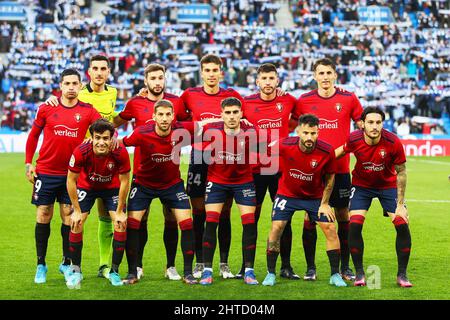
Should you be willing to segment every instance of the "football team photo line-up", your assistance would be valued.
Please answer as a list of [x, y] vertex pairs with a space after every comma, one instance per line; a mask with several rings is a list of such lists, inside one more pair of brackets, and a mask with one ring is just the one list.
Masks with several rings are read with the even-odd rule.
[[[83, 84], [78, 70], [66, 69], [60, 74], [60, 95], [50, 97], [39, 107], [26, 144], [26, 177], [33, 186], [32, 202], [36, 207], [35, 237], [37, 260], [35, 283], [40, 284], [47, 282], [46, 254], [55, 201], [59, 202], [63, 256], [59, 269], [68, 289], [80, 289], [82, 278], [83, 225], [97, 201], [99, 258], [98, 277], [105, 278], [114, 286], [134, 285], [144, 276], [143, 255], [148, 236], [147, 224], [151, 201], [158, 197], [163, 205], [164, 226], [163, 237], [167, 260], [164, 277], [189, 284], [211, 285], [213, 281], [213, 256], [219, 246], [219, 276], [225, 279], [239, 279], [248, 285], [259, 285], [254, 269], [257, 236], [267, 237], [266, 259], [268, 268], [261, 285], [275, 286], [277, 258], [281, 258], [279, 276], [288, 280], [317, 280], [315, 257], [318, 224], [325, 237], [330, 270], [329, 285], [340, 287], [366, 285], [363, 263], [364, 243], [361, 230], [373, 198], [377, 198], [396, 229], [396, 250], [398, 262], [397, 283], [400, 287], [412, 287], [406, 272], [411, 249], [408, 212], [405, 205], [406, 159], [400, 138], [383, 128], [384, 112], [376, 107], [363, 108], [355, 94], [335, 86], [337, 78], [336, 65], [328, 58], [319, 59], [312, 65], [317, 88], [296, 98], [281, 89], [276, 65], [268, 63], [260, 65], [257, 72], [258, 93], [243, 97], [232, 88], [221, 89], [222, 61], [217, 55], [207, 54], [199, 61], [203, 86], [186, 89], [180, 97], [166, 92], [165, 66], [155, 63], [149, 64], [144, 71], [145, 87], [118, 112], [114, 110], [118, 91], [106, 83], [110, 74], [110, 60], [104, 55], [91, 56], [88, 69], [89, 81]], [[307, 269], [302, 278], [293, 269], [291, 263], [292, 233], [291, 220], [295, 211], [305, 211], [302, 238]], [[242, 265], [236, 274], [232, 273], [228, 261], [231, 242], [231, 225], [230, 216], [233, 199], [240, 213], [242, 224]], [[180, 174], [181, 148], [192, 146], [186, 188]], [[271, 215], [270, 235], [258, 235], [257, 225], [261, 214]], [[118, 138], [117, 128], [133, 120], [135, 129], [124, 138]], [[183, 273], [179, 274], [174, 264], [179, 242], [183, 257]], [[267, 192], [273, 205], [270, 212], [260, 212]], [[123, 278], [118, 271], [125, 253], [129, 271]], [[33, 159], [42, 132], [43, 140], [35, 165]], [[356, 163], [350, 176], [350, 152], [356, 156]], [[135, 147], [132, 167], [127, 147]], [[350, 267], [351, 256], [355, 272]]]

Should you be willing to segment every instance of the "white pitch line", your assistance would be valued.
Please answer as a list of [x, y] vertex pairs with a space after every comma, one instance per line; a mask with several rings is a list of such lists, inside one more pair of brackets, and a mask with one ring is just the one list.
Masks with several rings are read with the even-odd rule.
[[[427, 199], [429, 200], [415, 199], [405, 199], [407, 205], [408, 202], [421, 202], [438, 203], [450, 203], [450, 200], [435, 200]], [[380, 199], [376, 198], [374, 199], [378, 200]]]
[[412, 159], [408, 159], [408, 161], [419, 162], [427, 163], [432, 164], [437, 164], [450, 166], [450, 162], [445, 162], [432, 160], [428, 160]]

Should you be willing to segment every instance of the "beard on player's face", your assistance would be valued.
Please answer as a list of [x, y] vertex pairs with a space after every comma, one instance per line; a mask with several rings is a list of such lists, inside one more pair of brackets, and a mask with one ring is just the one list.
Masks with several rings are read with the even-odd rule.
[[158, 96], [165, 92], [165, 88], [164, 84], [163, 86], [158, 85], [154, 86], [147, 85], [147, 88], [149, 92], [155, 96]]

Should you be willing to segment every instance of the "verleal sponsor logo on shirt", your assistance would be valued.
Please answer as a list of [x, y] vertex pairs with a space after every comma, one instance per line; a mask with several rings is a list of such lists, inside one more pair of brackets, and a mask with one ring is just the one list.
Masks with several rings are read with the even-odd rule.
[[64, 125], [55, 125], [54, 128], [54, 134], [57, 136], [69, 137], [76, 138], [78, 137], [78, 128], [71, 128]]
[[242, 158], [243, 154], [241, 153], [236, 154], [229, 152], [223, 151], [219, 151], [216, 158], [220, 160], [224, 160], [228, 162], [231, 162], [242, 161]]
[[167, 154], [157, 153], [153, 153], [151, 157], [153, 162], [159, 163], [171, 161], [173, 160], [173, 154]]
[[321, 118], [319, 118], [320, 122], [319, 125], [319, 129], [338, 129], [338, 119], [332, 120], [325, 119]]
[[200, 118], [202, 120], [204, 120], [214, 118], [221, 118], [221, 115], [219, 114], [217, 114], [209, 112], [203, 112], [205, 113], [201, 113]]
[[101, 175], [94, 172], [89, 175], [89, 179], [94, 182], [98, 182], [103, 183], [111, 182], [112, 180], [112, 175], [104, 176]]
[[367, 171], [372, 171], [376, 172], [383, 171], [385, 167], [384, 164], [378, 164], [371, 162], [364, 162], [363, 164], [362, 162], [363, 169]]
[[314, 173], [308, 174], [309, 173], [305, 173], [297, 169], [292, 169], [292, 167], [289, 171], [289, 175], [293, 178], [298, 179], [304, 181], [312, 181], [313, 179]]
[[258, 120], [258, 127], [262, 129], [266, 129], [281, 128], [282, 126], [282, 118], [277, 118], [279, 119], [262, 119]]

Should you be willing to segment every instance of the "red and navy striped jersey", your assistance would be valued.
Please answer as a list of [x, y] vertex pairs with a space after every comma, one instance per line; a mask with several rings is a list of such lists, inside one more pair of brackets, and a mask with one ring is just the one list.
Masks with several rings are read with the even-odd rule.
[[[358, 99], [355, 94], [341, 89], [337, 89], [334, 95], [327, 98], [321, 97], [316, 89], [300, 96], [298, 100], [298, 113], [296, 117], [308, 113], [316, 115], [320, 119], [319, 128], [319, 138], [330, 144], [335, 148], [342, 146], [348, 138], [351, 130], [351, 120], [355, 121], [359, 121], [363, 109]], [[337, 160], [337, 173], [349, 173], [350, 157], [347, 155], [342, 158]]]
[[43, 131], [44, 135], [43, 143], [40, 149], [36, 167], [37, 174], [58, 175], [67, 175], [67, 166], [73, 151], [84, 139], [87, 131], [91, 124], [102, 117], [92, 105], [80, 101], [73, 107], [65, 107], [60, 100], [58, 106], [54, 107], [50, 105], [43, 104], [39, 106], [33, 126]]
[[107, 156], [98, 156], [94, 154], [92, 142], [84, 143], [76, 147], [69, 162], [68, 170], [80, 174], [76, 187], [89, 190], [101, 190], [119, 188], [120, 186], [119, 174], [124, 174], [130, 171], [130, 162], [129, 155], [126, 148], [122, 146], [112, 151]]
[[181, 146], [190, 145], [192, 136], [194, 133], [194, 122], [176, 122], [172, 124], [171, 133], [163, 138], [156, 133], [156, 122], [151, 122], [139, 127], [122, 140], [125, 146], [133, 146], [140, 147], [141, 155], [136, 174], [136, 183], [152, 189], [166, 189], [182, 181], [180, 176], [179, 161]]
[[321, 140], [317, 140], [316, 145], [311, 153], [306, 153], [301, 150], [299, 144], [300, 137], [288, 137], [278, 142], [279, 148], [281, 167], [281, 176], [277, 193], [289, 197], [303, 199], [317, 199], [322, 198], [324, 187], [324, 174], [334, 174], [336, 170], [335, 166], [336, 164], [335, 153], [333, 147], [327, 143]]
[[351, 133], [349, 138], [344, 146], [344, 151], [347, 153], [353, 152], [357, 160], [354, 170], [352, 172], [352, 184], [358, 186], [367, 188], [382, 189], [396, 188], [397, 179], [395, 166], [407, 162], [402, 144], [399, 138], [394, 134], [382, 128], [381, 138], [378, 144], [374, 145], [369, 145], [365, 142], [363, 129]]

